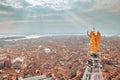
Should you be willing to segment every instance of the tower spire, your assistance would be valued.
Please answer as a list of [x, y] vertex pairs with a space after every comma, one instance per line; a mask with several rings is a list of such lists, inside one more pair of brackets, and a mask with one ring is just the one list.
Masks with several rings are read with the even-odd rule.
[[91, 50], [90, 48], [91, 52], [90, 54], [91, 58], [90, 56], [87, 63], [87, 66], [84, 72], [84, 74], [82, 80], [104, 80], [103, 76], [102, 75], [101, 66], [99, 58], [99, 55], [97, 53], [100, 47], [99, 44], [100, 46], [100, 34], [98, 31], [96, 36], [95, 32], [95, 28], [93, 24], [93, 31], [89, 32], [91, 33], [87, 35], [90, 37], [90, 46]]
[[93, 31], [95, 34], [95, 27], [93, 23]]

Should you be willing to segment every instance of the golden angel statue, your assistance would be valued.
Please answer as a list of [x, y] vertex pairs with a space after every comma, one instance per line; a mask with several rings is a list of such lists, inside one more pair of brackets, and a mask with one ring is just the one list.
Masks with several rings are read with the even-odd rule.
[[101, 36], [100, 31], [99, 33], [98, 31], [96, 35], [94, 31], [93, 31], [89, 33], [87, 32], [88, 37], [89, 35], [90, 41], [90, 52], [93, 53], [97, 53], [100, 49], [100, 40]]

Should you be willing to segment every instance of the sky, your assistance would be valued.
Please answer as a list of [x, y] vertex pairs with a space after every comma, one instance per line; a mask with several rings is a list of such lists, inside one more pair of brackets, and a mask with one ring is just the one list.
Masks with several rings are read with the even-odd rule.
[[45, 34], [43, 33], [50, 34], [48, 33], [57, 34], [82, 34], [86, 34], [87, 31], [91, 31], [93, 29], [93, 25], [96, 29], [96, 31], [100, 31], [103, 34], [120, 34], [120, 9], [119, 4], [120, 6], [120, 0], [0, 0], [0, 34], [7, 34], [5, 33], [14, 34]]

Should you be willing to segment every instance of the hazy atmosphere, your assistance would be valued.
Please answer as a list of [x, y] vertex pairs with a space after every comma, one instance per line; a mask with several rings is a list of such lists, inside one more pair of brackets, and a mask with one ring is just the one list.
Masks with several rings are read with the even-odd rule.
[[120, 0], [0, 0], [0, 80], [120, 80]]
[[96, 31], [100, 30], [102, 34], [114, 34], [118, 35], [120, 31], [120, 10], [119, 3], [120, 5], [120, 0], [0, 0], [0, 33], [8, 33], [13, 34], [11, 33], [17, 34], [15, 33], [22, 34], [27, 34], [32, 33], [36, 34], [45, 33], [53, 33], [51, 34], [57, 33], [61, 34], [65, 33], [69, 33], [71, 34], [76, 33], [80, 34], [78, 33], [86, 34], [87, 31], [91, 31], [94, 25], [96, 29]]

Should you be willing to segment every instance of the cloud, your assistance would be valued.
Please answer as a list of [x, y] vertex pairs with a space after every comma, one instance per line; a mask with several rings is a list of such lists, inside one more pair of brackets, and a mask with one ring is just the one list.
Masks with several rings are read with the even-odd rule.
[[[52, 23], [50, 22], [58, 23], [56, 22], [60, 23], [64, 23], [65, 21], [64, 19], [64, 21], [60, 19], [59, 20], [55, 20], [54, 19], [50, 20], [16, 20], [6, 21], [2, 21], [0, 22], [0, 26], [6, 25], [10, 25], [20, 23], [36, 23], [45, 22], [49, 22]], [[66, 22], [70, 22], [68, 21], [70, 20], [66, 21]]]
[[[99, 11], [103, 10], [113, 13], [119, 13], [120, 11], [120, 6], [119, 8], [120, 0], [51, 0], [53, 1], [49, 0], [0, 0], [0, 5], [6, 6], [14, 8], [20, 8], [24, 9], [25, 8], [36, 8], [34, 7], [41, 8], [49, 8], [55, 10], [69, 10], [74, 8], [74, 5], [76, 5], [76, 3], [89, 3], [88, 5], [92, 4], [92, 8], [91, 5], [88, 9], [92, 11]], [[83, 4], [81, 5], [79, 4], [78, 8], [81, 8], [79, 7], [83, 6]]]
[[17, 23], [21, 23], [32, 22], [37, 22], [39, 21], [31, 20], [18, 20], [14, 21], [6, 21], [0, 22], [0, 25], [5, 25], [3, 24], [8, 25], [9, 25]]
[[11, 31], [12, 29], [12, 27], [6, 26], [1, 28], [0, 29], [0, 33], [7, 33]]
[[9, 6], [13, 8], [23, 8], [22, 4], [17, 0], [6, 0], [2, 1], [4, 0], [0, 0], [0, 4], [4, 6], [8, 6], [9, 8]]
[[102, 11], [113, 14], [120, 14], [120, 9], [119, 4], [120, 6], [120, 0], [96, 0], [93, 5], [93, 6], [88, 9], [89, 11], [93, 11], [98, 12]]
[[75, 2], [92, 2], [92, 0], [72, 0]]
[[20, 0], [22, 1], [18, 0], [3, 0], [5, 1], [1, 0], [0, 0], [0, 4], [5, 6], [9, 6], [13, 8], [32, 8], [36, 7], [40, 8], [38, 7], [47, 8], [45, 7], [55, 10], [65, 10], [72, 9], [73, 8], [73, 4], [76, 2], [82, 2], [80, 3], [85, 2], [90, 2], [93, 0], [51, 0], [53, 1], [49, 0]]
[[32, 7], [37, 7], [35, 6], [40, 7], [46, 8], [44, 7], [46, 7], [56, 10], [62, 10], [71, 9], [71, 7], [69, 3], [71, 2], [68, 0], [51, 0], [53, 1], [49, 0], [24, 0], [26, 1], [30, 4], [31, 4]]
[[55, 10], [65, 10], [72, 9], [73, 8], [73, 4], [76, 2], [82, 2], [80, 3], [86, 2], [90, 2], [93, 0], [51, 0], [53, 1], [49, 0], [26, 0], [28, 3], [32, 5], [32, 7], [38, 6], [37, 7], [39, 6], [44, 7], [48, 7]]
[[48, 13], [46, 14], [42, 14], [40, 15], [36, 14], [32, 14], [25, 16], [28, 18], [32, 18], [36, 19], [41, 18], [43, 17], [48, 19], [49, 16], [49, 18], [52, 17], [50, 18], [57, 17], [61, 17], [61, 18], [66, 15], [62, 13], [61, 14], [59, 13]]
[[0, 11], [0, 15], [5, 15], [9, 13], [5, 11]]

